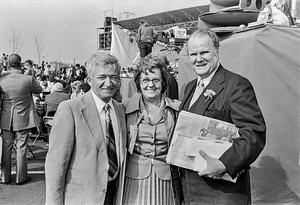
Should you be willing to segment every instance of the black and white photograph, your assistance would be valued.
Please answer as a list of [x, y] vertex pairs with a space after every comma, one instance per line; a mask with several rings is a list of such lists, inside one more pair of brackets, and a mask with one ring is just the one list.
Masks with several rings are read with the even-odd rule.
[[0, 205], [220, 205], [300, 205], [300, 69], [300, 0], [69, 0], [0, 0], [0, 190]]

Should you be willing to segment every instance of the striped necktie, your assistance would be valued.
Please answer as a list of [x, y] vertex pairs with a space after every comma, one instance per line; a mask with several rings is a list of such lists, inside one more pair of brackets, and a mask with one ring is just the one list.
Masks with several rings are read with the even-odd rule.
[[202, 78], [198, 83], [193, 96], [190, 102], [189, 108], [191, 108], [191, 107], [197, 100], [200, 96], [204, 89], [204, 84]]
[[117, 157], [115, 139], [112, 124], [110, 116], [110, 107], [107, 103], [104, 107], [105, 114], [106, 130], [106, 131], [107, 151], [109, 164], [109, 169], [108, 171], [109, 179], [114, 179], [115, 176], [118, 169], [118, 162]]

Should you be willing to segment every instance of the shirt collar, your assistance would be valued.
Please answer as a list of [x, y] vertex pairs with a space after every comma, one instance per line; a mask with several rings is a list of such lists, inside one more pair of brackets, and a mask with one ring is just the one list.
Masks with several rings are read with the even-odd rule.
[[[106, 103], [102, 100], [94, 93], [92, 89], [91, 88], [91, 92], [97, 108], [98, 112], [101, 112], [103, 109]], [[106, 104], [109, 104], [112, 109], [113, 107], [112, 101], [110, 98], [110, 101]]]
[[214, 71], [207, 77], [202, 79], [199, 75], [197, 81], [197, 86], [201, 80], [202, 80], [202, 81], [204, 85], [205, 88], [210, 82], [214, 75], [218, 69], [219, 68], [219, 64], [218, 62], [217, 67], [215, 70], [216, 71]]

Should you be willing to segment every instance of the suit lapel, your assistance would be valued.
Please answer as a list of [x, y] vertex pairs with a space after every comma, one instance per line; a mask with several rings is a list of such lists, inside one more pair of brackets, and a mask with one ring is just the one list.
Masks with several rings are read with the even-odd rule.
[[124, 114], [117, 103], [113, 100], [112, 102], [114, 107], [117, 119], [117, 121], [118, 131], [114, 130], [115, 135], [115, 139], [117, 148], [117, 153], [119, 166], [120, 166], [122, 161], [123, 161], [124, 157], [124, 153], [122, 152], [124, 151], [123, 144], [124, 146], [123, 137], [123, 133], [122, 128], [126, 127], [125, 126], [125, 124], [121, 122], [125, 122], [125, 119], [123, 119]]
[[83, 117], [95, 140], [100, 143], [100, 139], [103, 143], [105, 140], [103, 133], [103, 132], [100, 121], [99, 116], [96, 105], [92, 96], [92, 95], [91, 91], [90, 91], [82, 97], [82, 105], [83, 105], [81, 110], [82, 114]]
[[[216, 98], [223, 89], [224, 87], [224, 70], [222, 66], [220, 65], [218, 69], [210, 82], [206, 87], [199, 98], [198, 99], [192, 106], [189, 111], [202, 115], [204, 114], [208, 107]], [[211, 90], [215, 92], [215, 95], [210, 99], [209, 99], [203, 95], [207, 90]]]
[[188, 110], [189, 104], [191, 100], [191, 98], [195, 90], [195, 88], [197, 83], [197, 79], [194, 79], [192, 82], [187, 85], [184, 97], [183, 98], [182, 102], [180, 106], [180, 110]]

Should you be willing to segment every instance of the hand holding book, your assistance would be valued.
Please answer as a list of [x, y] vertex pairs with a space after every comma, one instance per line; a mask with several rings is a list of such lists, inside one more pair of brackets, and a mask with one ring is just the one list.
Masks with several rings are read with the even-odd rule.
[[226, 168], [223, 163], [219, 160], [215, 158], [211, 157], [204, 152], [205, 151], [200, 150], [199, 153], [201, 156], [206, 162], [206, 169], [203, 170], [198, 172], [199, 176], [204, 176], [216, 179], [221, 179], [224, 175], [226, 172]]

